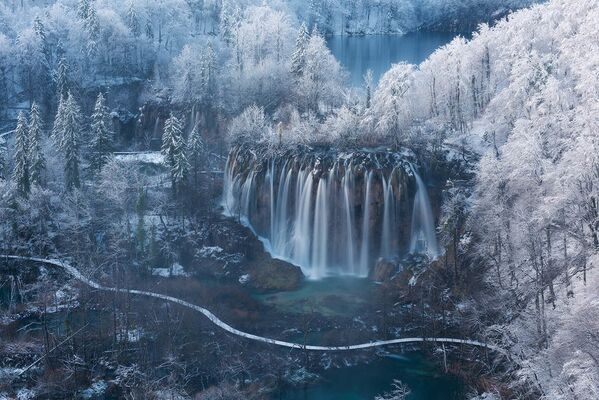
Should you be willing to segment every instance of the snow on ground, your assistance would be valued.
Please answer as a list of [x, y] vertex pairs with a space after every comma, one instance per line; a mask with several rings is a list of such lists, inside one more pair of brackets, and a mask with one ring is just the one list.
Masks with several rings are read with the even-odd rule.
[[17, 399], [20, 400], [27, 400], [35, 398], [36, 394], [37, 393], [33, 390], [25, 388], [21, 388], [17, 393]]
[[181, 276], [179, 277], [187, 277], [190, 275], [184, 270], [183, 266], [178, 263], [174, 263], [170, 268], [152, 268], [152, 276], [166, 277], [165, 278]]
[[124, 342], [135, 343], [140, 341], [140, 340], [144, 335], [144, 331], [138, 328], [134, 329], [128, 330], [127, 332], [123, 333], [121, 332], [117, 333], [117, 341], [120, 342]]
[[220, 254], [224, 251], [221, 247], [217, 246], [203, 246], [198, 252], [198, 253], [201, 257], [208, 258], [213, 258], [218, 259]]
[[81, 392], [81, 397], [85, 399], [102, 398], [104, 393], [108, 387], [108, 385], [105, 381], [101, 380], [93, 383], [90, 387], [86, 389]]
[[238, 280], [240, 284], [245, 284], [249, 282], [250, 280], [250, 276], [249, 274], [245, 274], [241, 276], [240, 276]]
[[138, 162], [150, 164], [163, 165], [164, 163], [164, 156], [159, 152], [133, 152], [129, 153], [115, 153], [115, 159], [125, 162]]

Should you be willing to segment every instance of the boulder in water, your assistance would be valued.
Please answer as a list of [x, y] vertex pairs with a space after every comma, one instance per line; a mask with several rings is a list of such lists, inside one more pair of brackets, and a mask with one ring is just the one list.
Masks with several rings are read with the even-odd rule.
[[262, 292], [289, 291], [297, 289], [301, 283], [304, 277], [301, 268], [281, 260], [264, 257], [263, 261], [259, 263], [253, 263], [249, 272], [250, 278], [248, 283], [253, 288]]

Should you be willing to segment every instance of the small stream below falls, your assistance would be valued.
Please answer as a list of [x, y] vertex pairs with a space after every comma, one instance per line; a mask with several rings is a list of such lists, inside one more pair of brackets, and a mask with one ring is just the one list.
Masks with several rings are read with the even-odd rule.
[[398, 379], [404, 384], [408, 386], [412, 393], [405, 400], [456, 400], [464, 398], [464, 388], [460, 381], [441, 372], [438, 367], [430, 363], [422, 353], [413, 352], [404, 354], [382, 357], [368, 364], [363, 364], [342, 368], [332, 368], [324, 372], [320, 382], [312, 385], [288, 390], [278, 396], [273, 396], [273, 399], [282, 400], [372, 400], [377, 396], [390, 391], [394, 379]]

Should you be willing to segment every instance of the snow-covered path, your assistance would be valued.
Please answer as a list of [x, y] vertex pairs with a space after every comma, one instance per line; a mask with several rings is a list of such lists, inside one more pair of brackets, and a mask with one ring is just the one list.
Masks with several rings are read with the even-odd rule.
[[157, 293], [137, 290], [133, 289], [121, 289], [103, 286], [85, 276], [77, 269], [71, 265], [58, 260], [8, 255], [0, 255], [0, 258], [16, 260], [31, 261], [52, 265], [61, 268], [78, 280], [87, 285], [95, 289], [105, 291], [131, 294], [155, 298], [175, 303], [194, 310], [201, 313], [217, 326], [230, 333], [248, 339], [273, 345], [296, 349], [316, 351], [346, 351], [372, 348], [405, 343], [431, 342], [436, 343], [447, 343], [469, 345], [484, 348], [509, 356], [508, 352], [503, 349], [493, 345], [477, 341], [464, 339], [421, 337], [396, 339], [380, 341], [376, 341], [353, 345], [341, 346], [327, 346], [307, 345], [283, 341], [264, 337], [241, 331], [220, 320], [217, 316], [207, 309], [174, 297]]

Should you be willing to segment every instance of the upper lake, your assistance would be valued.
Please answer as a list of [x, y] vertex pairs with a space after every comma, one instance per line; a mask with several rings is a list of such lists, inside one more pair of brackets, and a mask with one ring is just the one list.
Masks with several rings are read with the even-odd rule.
[[377, 35], [355, 36], [332, 36], [327, 38], [327, 43], [332, 53], [340, 62], [349, 73], [349, 81], [352, 86], [363, 86], [364, 77], [368, 69], [372, 70], [375, 83], [394, 63], [405, 62], [418, 65], [437, 49], [451, 41], [456, 35], [455, 33], [437, 32], [415, 32], [404, 35]]

